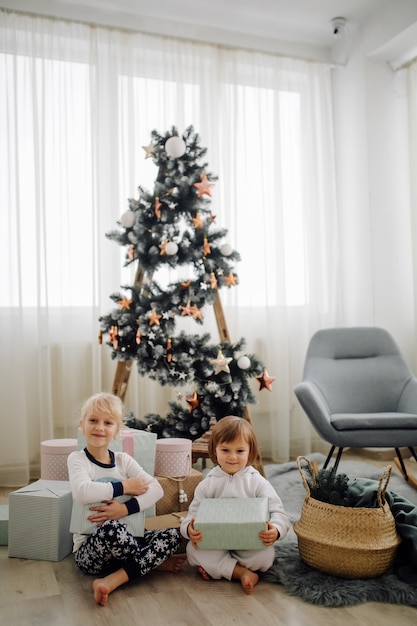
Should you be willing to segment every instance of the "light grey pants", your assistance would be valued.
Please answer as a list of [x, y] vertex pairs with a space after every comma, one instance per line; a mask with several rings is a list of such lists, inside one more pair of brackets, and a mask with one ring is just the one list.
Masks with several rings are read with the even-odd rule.
[[216, 579], [224, 578], [231, 580], [234, 569], [237, 564], [241, 565], [254, 572], [260, 571], [263, 572], [269, 569], [273, 564], [275, 557], [275, 551], [273, 546], [269, 546], [261, 550], [231, 551], [219, 550], [208, 550], [196, 549], [189, 540], [186, 550], [189, 563], [193, 566], [201, 566], [211, 578]]

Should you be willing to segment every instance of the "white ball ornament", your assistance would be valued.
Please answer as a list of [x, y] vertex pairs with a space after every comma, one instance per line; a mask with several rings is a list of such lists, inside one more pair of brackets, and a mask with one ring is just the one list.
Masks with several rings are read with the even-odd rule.
[[220, 249], [222, 255], [225, 256], [230, 256], [232, 253], [232, 248], [230, 244], [225, 243], [225, 244], [222, 245]]
[[167, 243], [165, 247], [165, 253], [170, 256], [172, 256], [176, 254], [178, 250], [178, 246], [175, 242], [171, 241]]
[[251, 363], [250, 358], [245, 355], [243, 355], [237, 360], [237, 364], [240, 369], [242, 370], [246, 370], [250, 367]]
[[186, 149], [186, 145], [183, 139], [177, 136], [172, 136], [166, 141], [165, 146], [165, 150], [167, 155], [171, 158], [179, 158], [184, 154]]
[[123, 213], [120, 219], [121, 224], [126, 228], [130, 228], [134, 225], [135, 221], [135, 215], [133, 211], [129, 210], [128, 210], [124, 213]]

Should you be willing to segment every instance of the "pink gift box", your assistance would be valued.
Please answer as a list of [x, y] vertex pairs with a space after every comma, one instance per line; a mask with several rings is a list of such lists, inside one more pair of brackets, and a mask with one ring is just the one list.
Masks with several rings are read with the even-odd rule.
[[54, 439], [41, 442], [41, 479], [46, 480], [51, 480], [68, 481], [67, 459], [70, 453], [77, 449], [77, 439], [67, 438], [61, 439]]
[[192, 467], [192, 441], [184, 438], [166, 438], [156, 441], [155, 475], [159, 476], [184, 477], [190, 474]]

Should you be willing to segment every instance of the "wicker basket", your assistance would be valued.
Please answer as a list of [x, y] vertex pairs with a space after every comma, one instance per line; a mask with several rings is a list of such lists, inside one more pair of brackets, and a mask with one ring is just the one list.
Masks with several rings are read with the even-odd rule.
[[348, 579], [371, 578], [379, 576], [386, 572], [392, 564], [401, 539], [396, 530], [395, 520], [389, 507], [384, 499], [392, 468], [388, 466], [380, 477], [377, 492], [379, 506], [374, 508], [354, 507], [347, 507], [329, 504], [310, 497], [310, 490], [301, 465], [302, 460], [307, 462], [314, 483], [316, 474], [309, 460], [304, 457], [297, 457], [297, 463], [307, 494], [304, 501], [300, 518], [294, 525], [294, 530], [297, 535], [300, 555], [303, 561], [312, 567], [325, 573]]

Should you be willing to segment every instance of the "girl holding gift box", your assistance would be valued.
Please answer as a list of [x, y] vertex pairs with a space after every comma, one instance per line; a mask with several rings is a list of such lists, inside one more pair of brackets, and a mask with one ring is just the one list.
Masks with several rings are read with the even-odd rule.
[[[255, 433], [250, 423], [242, 417], [228, 416], [223, 418], [213, 427], [208, 446], [209, 456], [215, 466], [197, 487], [186, 518], [182, 521], [180, 529], [183, 536], [190, 540], [187, 545], [187, 556], [190, 564], [197, 567], [204, 579], [239, 579], [246, 594], [251, 594], [259, 579], [258, 572], [264, 572], [272, 566], [275, 556], [274, 543], [279, 539], [283, 539], [291, 526], [289, 518], [285, 512], [281, 501], [271, 484], [251, 465], [260, 456]], [[268, 498], [270, 519], [266, 520], [267, 528], [258, 534], [265, 548], [258, 550], [241, 550], [237, 551], [200, 549], [198, 543], [203, 540], [202, 532], [194, 528], [194, 521], [201, 501], [206, 498]]]
[[[72, 452], [68, 458], [68, 467], [73, 499], [86, 504], [102, 502], [88, 508], [91, 513], [87, 519], [95, 525], [92, 534], [73, 534], [76, 565], [85, 573], [104, 576], [93, 581], [94, 598], [97, 604], [105, 605], [111, 592], [126, 582], [143, 576], [153, 569], [178, 572], [185, 560], [185, 555], [175, 554], [182, 542], [178, 529], [167, 529], [144, 532], [143, 537], [132, 536], [120, 518], [143, 511], [156, 503], [163, 495], [163, 491], [157, 480], [143, 470], [134, 458], [125, 452], [114, 452], [109, 449], [109, 445], [119, 432], [122, 425], [123, 407], [120, 397], [107, 393], [99, 393], [88, 399], [82, 408], [80, 424], [86, 440], [86, 447], [81, 451]], [[115, 499], [123, 495], [132, 497], [123, 503]]]

